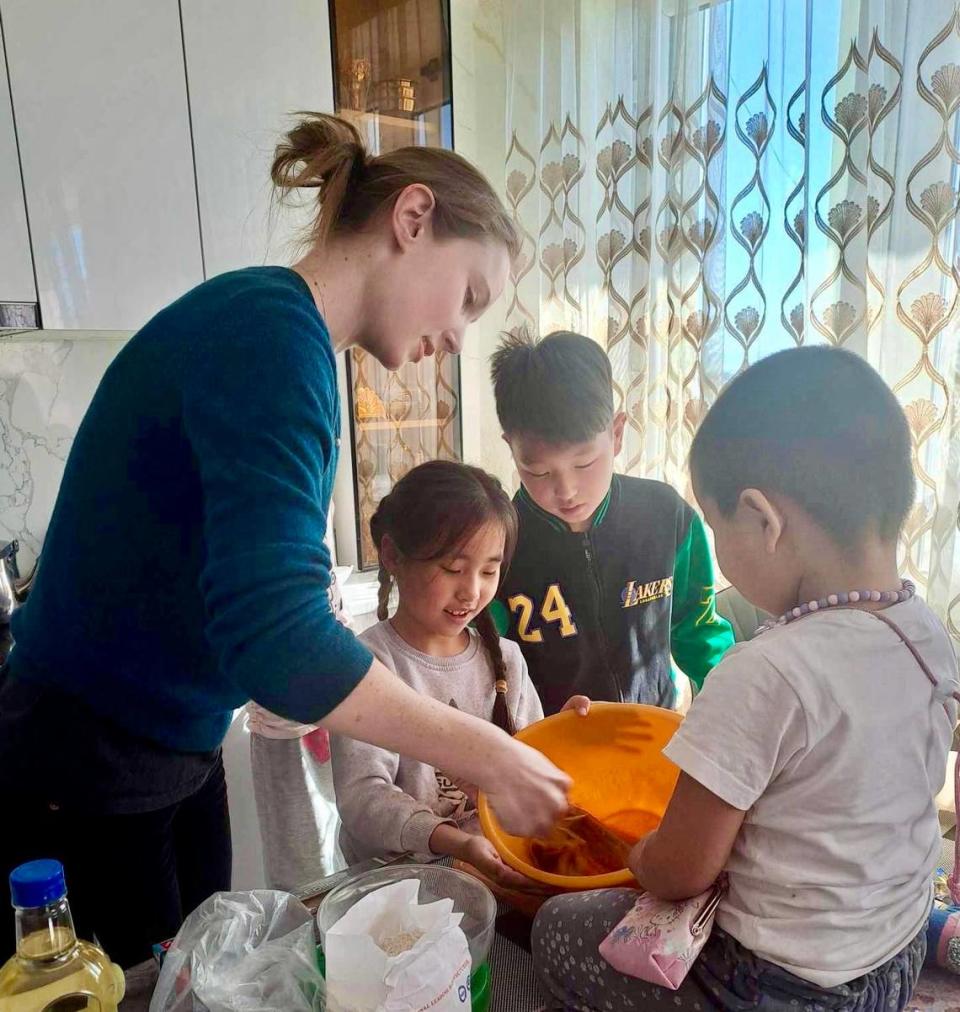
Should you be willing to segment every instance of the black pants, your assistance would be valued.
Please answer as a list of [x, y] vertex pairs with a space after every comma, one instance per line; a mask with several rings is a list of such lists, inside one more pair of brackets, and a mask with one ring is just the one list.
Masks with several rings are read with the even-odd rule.
[[[230, 889], [232, 859], [226, 788], [222, 761], [218, 759], [204, 783], [194, 794], [171, 806], [148, 813], [109, 815], [50, 810], [47, 805], [24, 802], [5, 813], [4, 828], [0, 835], [0, 871], [5, 889], [9, 872], [21, 862], [42, 857], [58, 858], [64, 865], [70, 905], [79, 937], [98, 941], [114, 961], [126, 968], [150, 957], [152, 944], [175, 936], [183, 918], [213, 892]], [[5, 928], [0, 935], [0, 964], [13, 952], [15, 944], [13, 911], [3, 902]]]
[[174, 936], [183, 918], [212, 893], [231, 887], [231, 846], [224, 771], [219, 750], [205, 753], [178, 753], [135, 736], [99, 716], [79, 697], [12, 678], [9, 666], [0, 672], [0, 964], [14, 951], [14, 923], [7, 887], [9, 872], [21, 862], [48, 857], [62, 861], [71, 909], [79, 937], [98, 941], [118, 964], [127, 967], [150, 957], [152, 944]]

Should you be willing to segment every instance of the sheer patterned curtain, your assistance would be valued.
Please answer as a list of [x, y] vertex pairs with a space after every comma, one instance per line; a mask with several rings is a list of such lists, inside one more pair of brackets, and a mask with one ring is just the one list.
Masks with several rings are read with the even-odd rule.
[[733, 0], [706, 4], [671, 0], [531, 0], [504, 6], [507, 125], [506, 192], [526, 238], [509, 294], [508, 326], [579, 329], [606, 346], [614, 365], [617, 396], [629, 422], [622, 466], [627, 472], [666, 479], [687, 492], [685, 461], [693, 431], [724, 382], [749, 363], [778, 349], [806, 343], [829, 343], [856, 351], [877, 367], [903, 403], [912, 433], [919, 496], [901, 537], [902, 571], [913, 579], [960, 637], [960, 418], [958, 414], [958, 208], [960, 204], [960, 9], [955, 0]]

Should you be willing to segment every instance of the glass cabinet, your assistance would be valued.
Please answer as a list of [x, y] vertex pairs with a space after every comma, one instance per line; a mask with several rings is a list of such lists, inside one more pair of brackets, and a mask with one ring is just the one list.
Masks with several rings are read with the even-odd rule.
[[[449, 0], [330, 0], [334, 66], [334, 91], [338, 114], [354, 122], [371, 152], [378, 153], [409, 145], [453, 147]], [[461, 459], [460, 380], [458, 358], [442, 353], [390, 373], [365, 352], [354, 349], [347, 358], [347, 372], [359, 567], [373, 568], [378, 558], [369, 533], [369, 521], [380, 500], [409, 469], [432, 458]]]

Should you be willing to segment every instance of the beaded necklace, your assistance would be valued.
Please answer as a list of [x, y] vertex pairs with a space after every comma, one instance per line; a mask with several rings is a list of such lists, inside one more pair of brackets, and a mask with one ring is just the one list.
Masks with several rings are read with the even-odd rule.
[[758, 634], [779, 626], [787, 624], [806, 615], [834, 607], [844, 607], [853, 604], [872, 602], [890, 605], [900, 603], [912, 598], [916, 591], [915, 585], [909, 580], [903, 580], [900, 589], [895, 591], [857, 590], [829, 595], [792, 608], [777, 618], [768, 620], [757, 630]]

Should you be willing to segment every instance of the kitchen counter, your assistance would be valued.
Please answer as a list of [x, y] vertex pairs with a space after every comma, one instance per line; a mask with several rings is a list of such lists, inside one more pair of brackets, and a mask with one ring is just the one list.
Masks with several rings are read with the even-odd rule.
[[[489, 1012], [534, 1012], [543, 1006], [535, 979], [529, 948], [530, 921], [502, 903], [499, 908], [495, 934], [489, 957], [491, 972], [491, 1000]], [[147, 1012], [150, 1000], [158, 978], [159, 969], [154, 959], [134, 966], [126, 972], [127, 992], [119, 1012]], [[318, 898], [303, 901], [312, 911], [319, 902]]]
[[[490, 963], [492, 970], [492, 994], [490, 1012], [534, 1012], [544, 1007], [536, 986], [530, 954], [519, 945], [500, 933], [500, 920], [490, 955]], [[937, 968], [925, 967], [905, 1012], [954, 1012], [960, 1002], [960, 977]], [[157, 965], [152, 960], [127, 971], [127, 995], [120, 1007], [120, 1012], [147, 1012], [157, 977]]]

